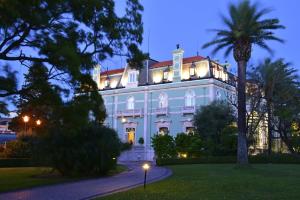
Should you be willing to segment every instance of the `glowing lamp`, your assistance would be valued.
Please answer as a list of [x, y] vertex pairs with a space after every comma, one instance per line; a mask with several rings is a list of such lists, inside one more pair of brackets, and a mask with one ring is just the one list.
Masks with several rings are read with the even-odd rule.
[[146, 182], [147, 172], [150, 168], [150, 165], [147, 163], [145, 163], [142, 167], [144, 170], [145, 171], [144, 176], [144, 190], [146, 187]]
[[36, 123], [38, 126], [41, 125], [42, 121], [41, 120], [37, 120]]
[[23, 120], [26, 124], [30, 119], [30, 117], [26, 115], [23, 117]]

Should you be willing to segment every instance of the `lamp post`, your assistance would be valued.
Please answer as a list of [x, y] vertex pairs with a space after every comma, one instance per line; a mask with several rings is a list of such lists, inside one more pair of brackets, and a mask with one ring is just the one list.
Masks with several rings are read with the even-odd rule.
[[26, 115], [23, 117], [25, 131], [24, 131], [26, 136], [27, 133], [27, 129], [26, 125], [29, 121], [30, 117]]
[[36, 122], [36, 125], [39, 126], [41, 125], [42, 121], [38, 119]]
[[146, 187], [146, 182], [147, 172], [149, 169], [150, 168], [149, 164], [145, 163], [143, 166], [144, 172], [145, 170], [144, 177], [144, 190]]

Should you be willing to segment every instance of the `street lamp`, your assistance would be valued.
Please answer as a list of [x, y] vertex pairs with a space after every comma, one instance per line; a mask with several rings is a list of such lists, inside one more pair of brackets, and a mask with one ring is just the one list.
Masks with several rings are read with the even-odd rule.
[[25, 129], [25, 136], [27, 133], [27, 129], [26, 124], [29, 122], [30, 118], [29, 116], [25, 115], [23, 118]]
[[41, 125], [42, 121], [38, 119], [36, 122], [36, 125], [39, 126]]
[[149, 164], [146, 163], [142, 166], [145, 172], [144, 177], [144, 190], [146, 187], [146, 181], [147, 171], [148, 171], [150, 167]]

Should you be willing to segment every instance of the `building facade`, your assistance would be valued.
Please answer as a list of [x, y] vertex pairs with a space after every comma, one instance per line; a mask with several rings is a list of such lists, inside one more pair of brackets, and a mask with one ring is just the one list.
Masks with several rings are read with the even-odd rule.
[[[142, 69], [138, 71], [133, 69], [128, 66], [124, 68], [101, 72], [99, 66], [94, 69], [93, 78], [97, 83], [105, 104], [107, 113], [105, 124], [117, 131], [122, 141], [132, 143], [133, 147], [131, 151], [126, 152], [121, 155], [120, 160], [153, 160], [154, 153], [151, 147], [151, 137], [155, 134], [170, 134], [174, 136], [179, 133], [193, 131], [193, 116], [196, 110], [202, 106], [210, 104], [213, 100], [225, 100], [235, 97], [235, 85], [234, 76], [227, 71], [227, 65], [223, 65], [202, 56], [184, 57], [184, 51], [179, 47], [172, 52], [172, 59], [167, 61], [160, 62], [150, 59], [145, 61]], [[143, 144], [138, 143], [143, 140]]]

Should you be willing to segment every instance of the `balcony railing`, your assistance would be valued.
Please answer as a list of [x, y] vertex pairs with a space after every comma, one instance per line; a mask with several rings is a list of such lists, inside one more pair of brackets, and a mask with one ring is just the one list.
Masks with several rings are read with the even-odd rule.
[[155, 112], [157, 116], [158, 115], [167, 115], [168, 113], [168, 107], [164, 107], [166, 108], [156, 108]]
[[196, 107], [194, 106], [184, 106], [182, 109], [182, 114], [194, 114], [196, 110]]
[[141, 109], [131, 109], [129, 110], [117, 111], [117, 117], [141, 117], [143, 114], [143, 110]]

